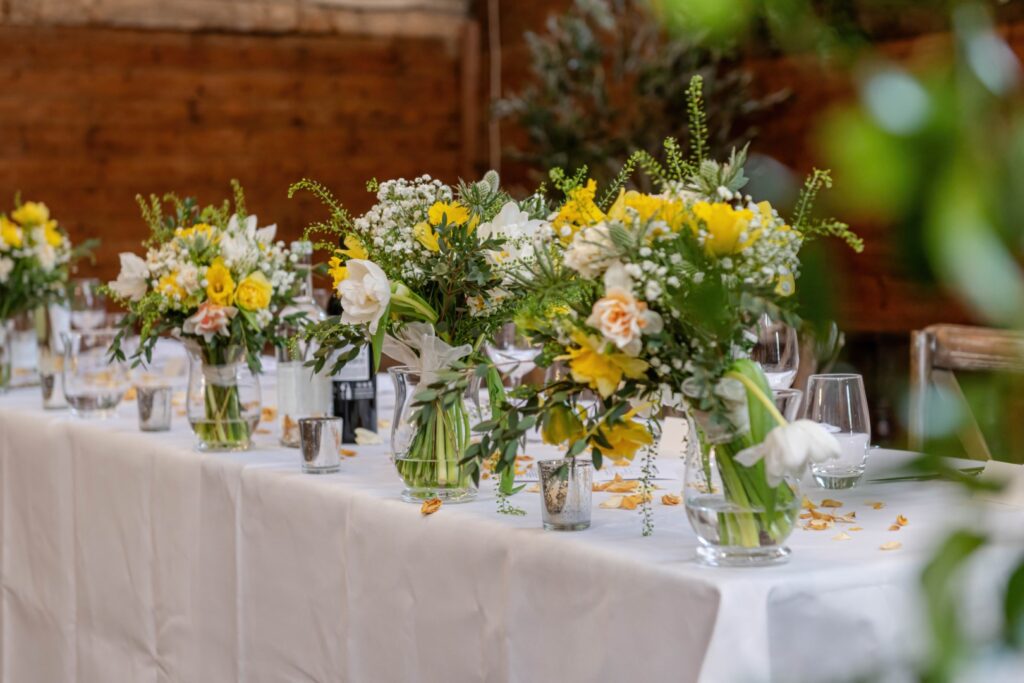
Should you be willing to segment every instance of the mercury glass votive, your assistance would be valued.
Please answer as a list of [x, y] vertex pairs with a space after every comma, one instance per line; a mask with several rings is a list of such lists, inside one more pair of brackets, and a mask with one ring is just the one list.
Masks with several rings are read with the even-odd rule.
[[149, 432], [168, 431], [171, 425], [172, 411], [172, 386], [135, 385], [136, 396], [139, 418], [139, 427], [141, 431]]
[[301, 452], [303, 457], [302, 466], [303, 472], [310, 474], [328, 474], [338, 472], [340, 468], [340, 449], [342, 445], [342, 431], [343, 419], [338, 417], [312, 417], [298, 419]]
[[542, 515], [543, 528], [550, 530], [571, 531], [587, 529], [591, 524], [593, 465], [589, 460], [566, 459], [542, 460], [537, 463], [541, 491]]

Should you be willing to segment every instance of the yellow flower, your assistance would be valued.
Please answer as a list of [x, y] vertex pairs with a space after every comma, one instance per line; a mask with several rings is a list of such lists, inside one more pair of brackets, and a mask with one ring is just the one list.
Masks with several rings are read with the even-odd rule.
[[180, 299], [184, 299], [186, 295], [185, 291], [178, 281], [178, 272], [174, 271], [161, 277], [156, 287], [157, 291], [169, 297], [176, 297]]
[[19, 227], [5, 216], [0, 216], [0, 239], [9, 246], [15, 248], [21, 248], [23, 245], [23, 232]]
[[448, 225], [463, 225], [470, 219], [470, 213], [469, 209], [458, 202], [435, 202], [430, 208], [428, 212], [428, 217], [429, 221], [432, 226], [439, 226], [443, 221]]
[[636, 411], [634, 410], [626, 414], [622, 421], [610, 426], [601, 426], [601, 432], [612, 448], [605, 448], [595, 444], [603, 456], [618, 460], [622, 459], [631, 460], [640, 448], [653, 443], [653, 437], [649, 430], [641, 423], [633, 419]]
[[630, 218], [627, 209], [633, 210], [640, 222], [645, 224], [653, 220], [657, 220], [666, 223], [672, 232], [677, 232], [684, 224], [687, 217], [685, 205], [681, 200], [667, 199], [634, 191], [620, 190], [620, 194], [615, 203], [608, 212], [608, 218], [625, 222]]
[[18, 223], [25, 227], [30, 227], [43, 224], [49, 220], [49, 211], [46, 205], [42, 203], [30, 202], [26, 202], [16, 209], [11, 216]]
[[240, 282], [235, 293], [235, 301], [239, 307], [251, 311], [265, 309], [270, 305], [273, 289], [271, 284], [261, 271], [254, 271]]
[[[737, 210], [729, 204], [723, 202], [709, 203], [704, 201], [695, 203], [692, 209], [694, 216], [702, 222], [708, 236], [705, 248], [708, 253], [717, 256], [726, 256], [743, 250], [756, 240], [758, 234], [748, 232], [753, 213], [746, 209]], [[691, 221], [691, 228], [696, 232], [699, 226]]]
[[198, 223], [189, 228], [178, 228], [175, 232], [175, 236], [185, 239], [193, 239], [202, 237], [212, 242], [216, 242], [214, 235], [214, 228], [206, 223]]
[[45, 222], [44, 229], [44, 239], [51, 247], [59, 247], [63, 241], [63, 236], [57, 229], [57, 222], [52, 220]]
[[596, 181], [590, 179], [585, 186], [575, 188], [570, 192], [566, 202], [561, 208], [552, 223], [558, 237], [565, 243], [571, 242], [573, 237], [581, 228], [593, 225], [605, 219], [605, 215], [593, 200], [596, 194]]
[[438, 234], [433, 229], [427, 222], [420, 222], [413, 228], [413, 234], [420, 243], [431, 252], [439, 252]]
[[230, 272], [221, 258], [217, 258], [208, 269], [206, 274], [207, 286], [206, 290], [209, 301], [219, 306], [228, 306], [232, 304], [235, 291], [235, 285]]
[[788, 297], [795, 293], [796, 286], [795, 279], [792, 274], [787, 274], [778, 276], [775, 293], [783, 297]]
[[557, 404], [545, 413], [541, 428], [542, 439], [546, 444], [557, 445], [576, 440], [582, 437], [584, 433], [584, 426], [579, 415], [575, 413], [566, 404]]
[[368, 253], [359, 238], [354, 235], [350, 234], [345, 236], [344, 243], [346, 249], [336, 250], [348, 259], [359, 259], [363, 260], [368, 259]]
[[332, 278], [334, 289], [336, 289], [339, 283], [348, 278], [348, 271], [340, 257], [335, 256], [329, 259], [329, 263], [328, 272]]
[[578, 332], [572, 336], [578, 347], [569, 349], [567, 354], [559, 359], [568, 359], [572, 378], [577, 382], [584, 383], [604, 397], [610, 396], [618, 387], [623, 378], [641, 379], [649, 366], [646, 362], [614, 350], [605, 350], [605, 347], [614, 348], [599, 339]]

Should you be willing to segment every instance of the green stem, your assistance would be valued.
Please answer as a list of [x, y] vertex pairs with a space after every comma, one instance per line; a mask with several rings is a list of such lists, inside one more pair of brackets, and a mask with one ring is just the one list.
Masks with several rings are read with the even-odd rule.
[[740, 381], [745, 387], [763, 406], [774, 419], [779, 426], [784, 426], [788, 423], [776, 406], [773, 399], [768, 397], [763, 393], [758, 385], [745, 375], [734, 371], [728, 372], [725, 376]]

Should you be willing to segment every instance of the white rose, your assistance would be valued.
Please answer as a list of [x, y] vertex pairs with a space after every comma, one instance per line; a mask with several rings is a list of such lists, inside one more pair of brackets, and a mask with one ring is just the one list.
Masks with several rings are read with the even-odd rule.
[[348, 277], [337, 285], [337, 291], [342, 307], [342, 322], [348, 324], [368, 324], [371, 334], [375, 333], [380, 319], [383, 315], [390, 301], [391, 293], [390, 282], [381, 268], [370, 260], [352, 259], [347, 262]]
[[615, 255], [615, 250], [609, 235], [607, 225], [600, 223], [577, 232], [564, 257], [564, 263], [585, 278], [593, 278], [599, 275], [607, 264]]
[[769, 432], [763, 442], [740, 452], [735, 460], [748, 468], [764, 458], [766, 477], [769, 485], [773, 487], [781, 483], [785, 475], [799, 476], [809, 460], [818, 463], [840, 457], [841, 453], [839, 442], [818, 423], [805, 419], [801, 419], [785, 425], [776, 427]]
[[116, 280], [108, 284], [114, 293], [131, 301], [139, 301], [147, 291], [150, 272], [147, 263], [143, 259], [132, 253], [126, 252], [120, 254], [121, 270]]
[[6, 284], [10, 274], [14, 267], [14, 263], [12, 259], [5, 257], [0, 257], [0, 284]]

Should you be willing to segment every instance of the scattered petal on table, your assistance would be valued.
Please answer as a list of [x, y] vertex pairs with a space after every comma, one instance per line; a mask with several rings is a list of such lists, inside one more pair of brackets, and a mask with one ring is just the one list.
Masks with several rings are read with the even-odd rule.
[[834, 523], [830, 520], [816, 518], [811, 520], [802, 528], [817, 531], [823, 531], [832, 527]]
[[901, 514], [899, 514], [896, 519], [895, 524], [901, 527], [905, 526], [909, 523], [907, 518]]
[[442, 507], [442, 502], [439, 498], [435, 498], [424, 501], [421, 507], [421, 513], [425, 516], [430, 515], [438, 511]]
[[663, 505], [670, 506], [674, 506], [678, 505], [682, 502], [680, 496], [672, 494], [667, 493], [662, 496], [661, 500]]
[[600, 503], [599, 507], [607, 509], [617, 509], [622, 507], [624, 496], [619, 495], [617, 496], [613, 496], [604, 501]]
[[862, 531], [863, 529], [864, 528], [859, 526], [849, 527], [849, 531], [854, 532]]
[[885, 506], [884, 502], [874, 501], [870, 502], [866, 502], [865, 504], [871, 507], [876, 510], [880, 510]]
[[340, 448], [339, 451], [340, 454], [347, 457], [354, 457], [357, 455], [357, 451], [347, 448]]
[[355, 430], [355, 440], [357, 445], [373, 445], [382, 443], [381, 437], [375, 432], [358, 426]]
[[851, 540], [852, 536], [844, 532], [842, 532], [832, 538], [832, 540], [839, 541], [844, 541]]
[[843, 507], [843, 502], [833, 499], [824, 499], [821, 503], [821, 507], [832, 508], [839, 508]]
[[879, 549], [885, 551], [900, 549], [903, 545], [899, 542], [891, 541], [893, 542], [888, 542], [881, 545]]
[[805, 495], [802, 500], [801, 507], [807, 510], [814, 510], [817, 506]]
[[124, 401], [128, 402], [136, 400], [137, 396], [137, 391], [135, 387], [132, 387], [125, 391], [123, 399]]
[[535, 483], [526, 488], [525, 491], [531, 493], [539, 493], [541, 490], [539, 483]]
[[890, 531], [900, 531], [901, 527], [897, 524], [893, 524], [887, 529]]

